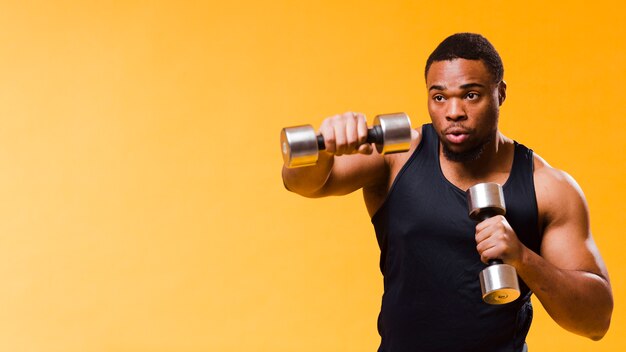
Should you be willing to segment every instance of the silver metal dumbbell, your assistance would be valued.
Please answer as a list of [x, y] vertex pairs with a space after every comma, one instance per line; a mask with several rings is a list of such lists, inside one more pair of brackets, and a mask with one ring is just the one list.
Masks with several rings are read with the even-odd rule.
[[[291, 168], [316, 165], [319, 155], [319, 151], [325, 149], [325, 143], [322, 135], [316, 135], [314, 128], [310, 125], [301, 125], [282, 129], [280, 139], [282, 152], [284, 163], [287, 168]], [[376, 116], [373, 127], [368, 130], [367, 143], [375, 143], [377, 152], [381, 154], [386, 154], [409, 151], [411, 139], [411, 124], [408, 115], [404, 113], [394, 113], [392, 114], [385, 114]]]
[[[520, 295], [520, 291], [517, 274], [514, 267], [504, 263], [500, 260], [497, 259], [489, 261], [489, 266], [482, 271], [479, 276], [482, 292], [483, 300], [487, 303], [497, 305], [509, 303], [517, 299]], [[466, 192], [470, 218], [479, 222], [483, 221], [494, 216], [506, 214], [506, 208], [503, 194], [501, 186], [496, 183], [481, 183], [471, 187]]]

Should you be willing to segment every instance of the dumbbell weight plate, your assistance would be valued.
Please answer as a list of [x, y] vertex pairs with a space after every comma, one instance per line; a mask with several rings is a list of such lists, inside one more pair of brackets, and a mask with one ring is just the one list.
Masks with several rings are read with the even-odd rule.
[[411, 137], [411, 126], [409, 116], [405, 113], [393, 113], [389, 114], [376, 115], [373, 125], [381, 125], [383, 140], [376, 143], [376, 149], [381, 154], [387, 154], [400, 152], [404, 152], [410, 149]]
[[489, 217], [497, 215], [504, 215], [506, 212], [506, 207], [502, 187], [496, 183], [480, 183], [469, 188], [466, 192], [470, 218], [477, 221], [482, 221]]
[[491, 265], [484, 269], [479, 275], [480, 282], [483, 299], [486, 303], [497, 305], [509, 303], [515, 301], [520, 295], [520, 289], [515, 268], [506, 264], [494, 264], [496, 265]]
[[310, 125], [304, 125], [287, 128], [282, 128], [280, 139], [281, 147], [284, 163], [288, 167], [295, 167], [315, 165], [318, 159], [319, 151], [318, 149], [317, 138], [314, 128]]

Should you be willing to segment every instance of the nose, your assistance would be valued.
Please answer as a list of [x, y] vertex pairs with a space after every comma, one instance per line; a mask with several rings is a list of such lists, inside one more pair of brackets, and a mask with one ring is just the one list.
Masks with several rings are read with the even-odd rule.
[[446, 119], [449, 121], [459, 121], [464, 120], [467, 118], [462, 102], [457, 99], [449, 99], [448, 101], [446, 113]]

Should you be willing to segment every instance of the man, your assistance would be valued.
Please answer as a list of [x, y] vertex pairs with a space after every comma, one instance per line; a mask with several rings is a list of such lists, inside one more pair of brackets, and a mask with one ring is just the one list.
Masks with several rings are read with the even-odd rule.
[[[283, 179], [287, 189], [307, 197], [342, 195], [361, 189], [381, 248], [381, 268], [384, 278], [384, 292], [378, 327], [381, 338], [380, 351], [522, 351], [532, 318], [530, 297], [533, 292], [554, 320], [565, 329], [594, 340], [602, 339], [608, 329], [613, 307], [612, 293], [606, 268], [590, 233], [588, 210], [582, 191], [569, 175], [550, 166], [531, 150], [504, 136], [498, 129], [499, 108], [507, 97], [501, 59], [491, 44], [479, 34], [462, 33], [450, 36], [441, 43], [429, 57], [425, 71], [429, 113], [433, 122], [414, 131], [410, 150], [406, 153], [381, 156], [365, 143], [367, 134], [366, 118], [363, 114], [350, 112], [328, 118], [320, 126], [327, 146], [315, 166], [296, 169], [283, 168]], [[503, 305], [489, 305], [482, 301], [478, 276], [490, 259], [499, 259], [515, 268], [520, 279], [521, 295], [516, 301]], [[465, 192], [469, 187], [481, 182], [495, 182], [502, 185], [508, 214], [491, 218], [476, 224], [468, 216]]]

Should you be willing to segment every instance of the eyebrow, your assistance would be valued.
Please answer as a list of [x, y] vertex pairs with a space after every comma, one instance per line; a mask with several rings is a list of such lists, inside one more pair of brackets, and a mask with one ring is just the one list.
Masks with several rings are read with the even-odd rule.
[[[460, 86], [459, 88], [462, 89], [476, 88], [476, 87], [480, 88], [484, 88], [485, 86], [479, 83], [468, 83]], [[435, 90], [439, 90], [443, 91], [446, 90], [446, 87], [441, 85], [434, 85], [429, 88], [429, 91]]]
[[480, 88], [484, 88], [485, 86], [481, 84], [477, 83], [469, 83], [460, 86], [461, 89], [476, 88], [476, 87]]
[[429, 91], [436, 90], [443, 90], [441, 91], [445, 90], [445, 87], [440, 85], [434, 85], [429, 88]]

